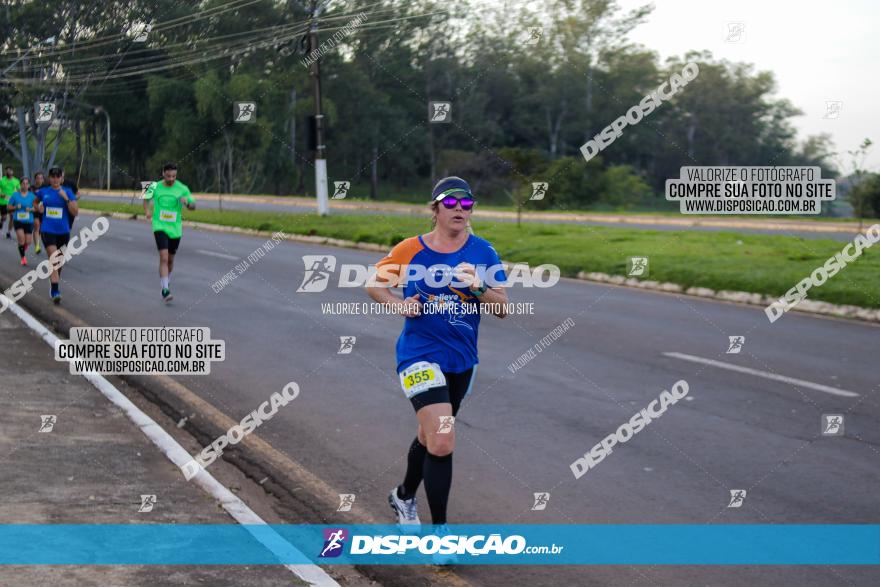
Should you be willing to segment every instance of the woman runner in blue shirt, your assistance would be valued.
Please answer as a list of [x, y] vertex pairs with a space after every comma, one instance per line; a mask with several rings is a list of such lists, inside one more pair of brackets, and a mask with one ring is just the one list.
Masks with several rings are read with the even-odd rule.
[[29, 188], [29, 181], [26, 177], [21, 179], [21, 185], [20, 190], [15, 192], [9, 200], [8, 209], [11, 215], [13, 226], [17, 236], [20, 259], [21, 266], [27, 266], [26, 252], [28, 247], [31, 243], [34, 226], [34, 212], [36, 208], [35, 195]]
[[[446, 532], [446, 512], [452, 474], [452, 455], [455, 443], [454, 420], [463, 399], [471, 389], [478, 361], [477, 342], [481, 303], [499, 304], [496, 316], [504, 318], [507, 295], [503, 287], [506, 277], [497, 253], [489, 242], [470, 233], [469, 224], [475, 199], [467, 182], [457, 177], [448, 177], [435, 184], [432, 198], [433, 228], [429, 233], [403, 240], [377, 266], [376, 280], [366, 288], [370, 297], [405, 316], [404, 328], [397, 344], [397, 368], [404, 393], [416, 411], [419, 432], [409, 448], [407, 470], [402, 484], [391, 491], [389, 502], [400, 524], [420, 525], [415, 494], [420, 483], [424, 481], [433, 524], [443, 526], [439, 531]], [[394, 294], [390, 287], [404, 286], [403, 300]]]

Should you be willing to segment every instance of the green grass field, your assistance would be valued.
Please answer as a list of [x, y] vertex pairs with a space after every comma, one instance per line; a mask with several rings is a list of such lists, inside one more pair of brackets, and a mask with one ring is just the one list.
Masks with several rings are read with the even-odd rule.
[[[560, 267], [564, 275], [573, 276], [580, 271], [625, 275], [627, 259], [631, 256], [649, 256], [649, 279], [680, 284], [685, 287], [695, 286], [776, 295], [781, 295], [844, 247], [846, 243], [832, 240], [719, 232], [681, 231], [661, 231], [562, 224], [527, 223], [519, 227], [509, 222], [478, 221], [473, 223], [476, 234], [491, 241], [503, 259], [537, 264], [550, 263]], [[430, 230], [427, 218], [372, 215], [339, 215], [320, 217], [314, 214], [288, 214], [261, 212], [198, 210], [185, 213], [184, 219], [208, 223], [292, 234], [316, 235], [391, 246], [404, 238]], [[880, 251], [880, 246], [863, 253], [861, 257], [821, 286], [810, 291], [810, 299], [875, 308], [880, 307]], [[80, 205], [87, 209], [143, 214], [141, 206], [86, 200]]]
[[[678, 218], [686, 218], [692, 220], [698, 220], [702, 218], [719, 218], [719, 215], [703, 214], [683, 215], [679, 210], [677, 203], [667, 202], [659, 202], [652, 208], [638, 207], [630, 209], [616, 209], [598, 204], [589, 208], [557, 208], [537, 209], [527, 203], [523, 209], [523, 213], [534, 212], [541, 212], [561, 214], [581, 214], [597, 216], [625, 216], [636, 217], [640, 216]], [[383, 193], [376, 201], [350, 191], [345, 201], [349, 203], [378, 204], [400, 204], [427, 208], [426, 195], [409, 191], [400, 190]], [[772, 222], [787, 220], [795, 220], [813, 222], [858, 223], [860, 219], [853, 217], [784, 214], [760, 216], [752, 214], [723, 215], [728, 220], [741, 219]], [[502, 203], [481, 201], [478, 205], [478, 209], [487, 211], [516, 212], [514, 203]], [[314, 196], [299, 194], [278, 195], [274, 194], [235, 194], [236, 197], [267, 197], [272, 198], [299, 197], [314, 198]], [[876, 219], [866, 218], [863, 224], [870, 225]], [[84, 192], [88, 198], [89, 188], [83, 188]], [[211, 192], [212, 196], [218, 195]]]

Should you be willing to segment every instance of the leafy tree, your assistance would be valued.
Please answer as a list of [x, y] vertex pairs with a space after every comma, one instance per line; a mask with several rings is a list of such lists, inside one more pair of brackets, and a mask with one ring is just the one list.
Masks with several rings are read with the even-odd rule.
[[564, 157], [556, 159], [549, 167], [545, 173], [545, 180], [549, 182], [548, 196], [543, 200], [535, 202], [536, 207], [546, 208], [552, 205], [564, 209], [583, 209], [599, 201], [602, 193], [602, 180], [604, 163], [600, 155], [585, 163], [583, 157]]
[[868, 216], [876, 218], [880, 218], [880, 174], [875, 173], [871, 173], [864, 176], [861, 181], [850, 191], [849, 198], [856, 210], [858, 210], [859, 217]]
[[[664, 183], [684, 165], [820, 165], [826, 177], [835, 174], [827, 135], [797, 141], [790, 120], [800, 112], [777, 93], [774, 77], [747, 64], [716, 60], [709, 52], [689, 53], [661, 64], [648, 48], [632, 46], [627, 35], [650, 15], [650, 6], [624, 11], [612, 0], [548, 0], [539, 7], [519, 2], [477, 2], [330, 0], [320, 15], [319, 35], [329, 178], [367, 186], [374, 199], [410, 186], [427, 186], [444, 174], [459, 174], [470, 180], [484, 202], [519, 203], [529, 208], [607, 206], [624, 207], [660, 202]], [[94, 112], [100, 105], [112, 118], [114, 186], [156, 177], [163, 161], [175, 159], [193, 189], [222, 192], [304, 193], [311, 164], [306, 132], [312, 111], [312, 78], [300, 52], [309, 27], [307, 5], [289, 0], [240, 4], [229, 0], [108, 0], [89, 8], [71, 0], [48, 3], [16, 2], [5, 8], [11, 18], [0, 21], [0, 71], [10, 71], [0, 83], [0, 149], [31, 169], [57, 159], [86, 158], [84, 181], [96, 181], [104, 163], [104, 117]], [[586, 163], [578, 148], [692, 60], [699, 64], [700, 75], [636, 126], [630, 126], [596, 158]], [[59, 102], [58, 121], [50, 127], [35, 125], [28, 111], [38, 98]], [[453, 102], [451, 124], [429, 124], [426, 117], [429, 99]], [[233, 101], [257, 101], [257, 124], [232, 123]], [[550, 181], [545, 200], [529, 200], [532, 181]], [[145, 39], [135, 42], [135, 23], [152, 25]], [[329, 41], [362, 12], [361, 24]], [[53, 34], [55, 45], [39, 44]]]
[[603, 190], [601, 201], [616, 208], [626, 209], [648, 201], [651, 195], [650, 187], [631, 166], [625, 165], [607, 167], [602, 176]]

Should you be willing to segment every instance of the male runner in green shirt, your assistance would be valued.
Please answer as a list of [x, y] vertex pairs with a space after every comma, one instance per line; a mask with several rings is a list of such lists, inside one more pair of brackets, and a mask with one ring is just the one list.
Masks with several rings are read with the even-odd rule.
[[[19, 179], [14, 177], [14, 169], [10, 166], [5, 169], [5, 177], [0, 178], [0, 228], [7, 223], [8, 207], [8, 201], [11, 196], [20, 190], [20, 184]], [[6, 238], [11, 240], [11, 233], [7, 227]]]
[[182, 235], [182, 220], [181, 213], [184, 204], [190, 210], [195, 210], [195, 201], [186, 185], [176, 180], [178, 167], [173, 163], [167, 163], [163, 168], [163, 181], [155, 182], [148, 187], [144, 195], [144, 210], [146, 215], [152, 217], [152, 228], [159, 253], [159, 272], [163, 298], [167, 303], [173, 299], [170, 290], [170, 275], [173, 270], [174, 260]]

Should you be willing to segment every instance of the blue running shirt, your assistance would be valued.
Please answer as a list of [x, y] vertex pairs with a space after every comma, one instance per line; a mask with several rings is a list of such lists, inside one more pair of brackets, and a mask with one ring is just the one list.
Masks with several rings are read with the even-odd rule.
[[[49, 186], [40, 189], [37, 193], [37, 197], [42, 203], [44, 207], [41, 226], [41, 232], [49, 234], [66, 234], [70, 233], [70, 215], [65, 201], [53, 187]], [[76, 197], [68, 186], [61, 186], [59, 190], [63, 190], [71, 201], [76, 201]]]
[[14, 221], [26, 224], [33, 224], [34, 220], [33, 212], [25, 209], [34, 207], [35, 199], [34, 193], [29, 191], [23, 194], [17, 190], [8, 201], [8, 206], [20, 206], [23, 208], [11, 212]]
[[[396, 245], [387, 256], [376, 264], [378, 283], [397, 285], [405, 281], [404, 298], [419, 294], [423, 315], [405, 318], [404, 327], [396, 346], [398, 372], [419, 361], [437, 363], [444, 372], [459, 373], [469, 369], [478, 363], [477, 343], [480, 318], [478, 310], [479, 298], [473, 295], [466, 286], [452, 287], [451, 269], [462, 263], [469, 263], [477, 267], [477, 275], [491, 287], [505, 283], [506, 276], [497, 253], [488, 241], [471, 234], [465, 244], [456, 252], [442, 253], [431, 250], [420, 236], [409, 238]], [[426, 270], [419, 275], [420, 267]]]

